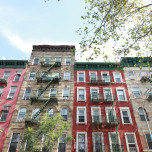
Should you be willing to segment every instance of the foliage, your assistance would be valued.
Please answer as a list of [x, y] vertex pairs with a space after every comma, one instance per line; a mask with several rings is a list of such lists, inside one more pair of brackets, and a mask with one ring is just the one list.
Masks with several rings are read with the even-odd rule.
[[[63, 121], [63, 117], [60, 115], [56, 115], [51, 118], [47, 113], [46, 115], [42, 117], [38, 124], [38, 128], [36, 128], [36, 130], [33, 128], [28, 127], [26, 131], [23, 139], [21, 145], [19, 152], [22, 152], [24, 148], [25, 143], [26, 145], [26, 152], [31, 152], [40, 151], [41, 147], [43, 150], [44, 151], [50, 152], [52, 151], [55, 146], [56, 148], [59, 139], [64, 131], [68, 130], [70, 127], [70, 126], [67, 122]], [[72, 140], [72, 136], [70, 135], [69, 135], [65, 138], [65, 142], [69, 142]], [[43, 137], [45, 137], [43, 141], [41, 144], [42, 138]]]
[[107, 48], [107, 45], [112, 47], [114, 55], [118, 57], [128, 55], [133, 49], [134, 55], [143, 56], [141, 49], [146, 56], [152, 55], [152, 42], [151, 44], [152, 36], [152, 4], [150, 1], [138, 0], [85, 0], [86, 5], [85, 10], [86, 8], [86, 14], [82, 18], [84, 21], [84, 28], [80, 28], [77, 32], [83, 37], [80, 43], [83, 53], [89, 49], [93, 49], [93, 52], [88, 59], [93, 60], [93, 56], [97, 57], [100, 54], [104, 55], [103, 56], [105, 60], [109, 57], [106, 49], [104, 52], [104, 48]]

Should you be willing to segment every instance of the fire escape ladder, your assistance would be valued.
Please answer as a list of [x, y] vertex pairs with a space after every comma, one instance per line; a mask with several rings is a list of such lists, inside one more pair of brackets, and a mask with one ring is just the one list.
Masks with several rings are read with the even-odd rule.
[[44, 103], [38, 112], [36, 112], [36, 113], [32, 118], [33, 122], [37, 116], [43, 111], [46, 106], [50, 103], [51, 99], [50, 97], [47, 102]]

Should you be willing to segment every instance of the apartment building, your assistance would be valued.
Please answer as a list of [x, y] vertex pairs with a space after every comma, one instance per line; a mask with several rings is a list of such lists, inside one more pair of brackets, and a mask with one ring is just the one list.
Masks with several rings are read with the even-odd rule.
[[[3, 150], [3, 152], [16, 152], [20, 146], [20, 142], [23, 138], [25, 130], [29, 126], [33, 126], [36, 121], [40, 119], [43, 114], [47, 112], [51, 118], [55, 114], [59, 113], [63, 116], [64, 120], [70, 123], [71, 129], [64, 133], [63, 137], [64, 137], [72, 132], [73, 98], [73, 94], [74, 82], [73, 84], [74, 76], [74, 72], [73, 68], [75, 57], [73, 51], [75, 48], [75, 46], [65, 45], [53, 46], [55, 45], [34, 45], [29, 62], [27, 66], [27, 71], [25, 77], [17, 102], [13, 117], [12, 119]], [[60, 140], [57, 148], [54, 148], [54, 151], [63, 152], [71, 152], [72, 147], [70, 144], [60, 143]]]
[[136, 119], [137, 124], [137, 128], [140, 135], [140, 138], [142, 142], [143, 151], [146, 152], [152, 152], [152, 58], [133, 58], [130, 57], [126, 58], [122, 58], [122, 62], [124, 63], [124, 73], [130, 97], [130, 100], [133, 106], [134, 115]]
[[75, 77], [74, 82], [74, 90], [73, 113], [73, 136], [74, 140], [72, 144], [72, 152], [127, 152], [142, 152], [143, 150], [133, 111], [132, 104], [130, 100], [129, 94], [124, 74], [122, 64], [119, 65], [115, 63], [106, 63], [76, 62], [74, 68], [74, 73]]
[[[16, 104], [21, 86], [23, 82], [25, 73], [26, 71], [26, 65], [28, 61], [24, 60], [0, 60], [0, 151], [2, 152], [3, 147], [9, 127], [10, 127], [10, 124], [12, 117]], [[5, 146], [4, 147], [5, 149]]]

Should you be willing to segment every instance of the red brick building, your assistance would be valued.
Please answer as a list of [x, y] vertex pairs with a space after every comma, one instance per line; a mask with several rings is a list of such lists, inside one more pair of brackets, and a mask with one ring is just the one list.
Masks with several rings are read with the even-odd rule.
[[24, 77], [26, 70], [26, 65], [27, 61], [25, 60], [0, 60], [0, 151], [2, 151], [3, 146], [7, 133], [10, 123], [15, 108], [16, 102], [18, 98], [19, 93]]
[[72, 152], [100, 152], [104, 151], [107, 152], [111, 151], [116, 152], [122, 151], [129, 152], [141, 152], [143, 151], [137, 127], [133, 112], [132, 105], [130, 101], [127, 87], [124, 75], [121, 68], [114, 63], [98, 63], [76, 62], [75, 65], [75, 70], [74, 91], [73, 114], [73, 133], [74, 141], [72, 144]]

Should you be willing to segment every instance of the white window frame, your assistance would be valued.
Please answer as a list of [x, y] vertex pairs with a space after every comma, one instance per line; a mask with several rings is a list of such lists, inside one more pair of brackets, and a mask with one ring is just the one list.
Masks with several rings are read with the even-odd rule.
[[[129, 107], [120, 107], [120, 111], [121, 115], [122, 124], [133, 124], [131, 116]], [[127, 111], [128, 113], [128, 115], [130, 123], [124, 123], [124, 121], [122, 111]]]
[[[20, 108], [18, 112], [18, 113], [17, 117], [16, 122], [23, 122], [26, 116], [27, 109], [25, 108]], [[18, 117], [21, 110], [22, 109], [26, 109], [25, 115], [24, 118], [20, 119]]]
[[[32, 111], [31, 120], [34, 115], [34, 110], [37, 109], [38, 109], [39, 112], [40, 108], [34, 108]], [[38, 121], [40, 116], [41, 115], [38, 115], [38, 119], [33, 119], [37, 121]], [[37, 113], [37, 112], [36, 111], [36, 113]]]
[[[55, 60], [55, 62], [61, 62], [61, 57], [56, 57]], [[60, 58], [60, 61], [56, 61], [57, 58]]]
[[102, 120], [101, 113], [101, 108], [99, 107], [91, 107], [91, 112], [92, 122], [94, 122], [93, 116], [93, 112], [94, 110], [98, 110], [98, 115], [99, 113], [98, 117], [99, 115], [99, 120], [100, 124]]
[[49, 95], [50, 98], [51, 96], [51, 90], [54, 89], [56, 90], [56, 94], [55, 97], [57, 97], [57, 88], [50, 88]]
[[110, 79], [109, 72], [107, 71], [103, 72], [101, 72], [101, 80], [104, 80], [103, 75], [104, 74], [105, 74], [106, 72], [107, 76], [109, 76], [109, 83], [111, 80]]
[[[141, 98], [141, 92], [139, 88], [140, 87], [135, 87], [133, 88], [132, 89], [132, 93], [133, 91], [134, 98]], [[134, 93], [134, 89], [138, 89], [137, 92], [138, 90], [140, 95], [136, 97]]]
[[[35, 80], [36, 74], [36, 72], [34, 71], [30, 72], [29, 75], [28, 80]], [[30, 79], [30, 74], [33, 72], [35, 72], [35, 77], [32, 79]]]
[[[13, 81], [15, 82], [19, 82], [20, 80], [22, 71], [16, 71], [16, 73]], [[15, 81], [15, 77], [18, 75], [20, 75], [19, 80], [17, 81]]]
[[[113, 152], [112, 147], [112, 145], [111, 134], [115, 134], [116, 135], [116, 132], [108, 132], [109, 140], [111, 152]], [[119, 134], [119, 131], [117, 134], [118, 134], [117, 138], [118, 136], [118, 143], [120, 147], [121, 145]]]
[[[12, 138], [14, 133], [16, 133], [18, 132], [13, 132], [11, 136], [11, 140], [10, 140], [7, 152], [9, 152], [9, 149], [11, 144]], [[19, 141], [18, 142], [19, 144], [21, 133], [19, 133], [17, 134], [20, 134], [19, 139]], [[17, 145], [16, 149], [18, 149], [18, 143]]]
[[[34, 57], [32, 65], [38, 65], [40, 60], [40, 58], [39, 57]], [[38, 58], [39, 60], [38, 59], [38, 64], [34, 64], [34, 62], [36, 58]]]
[[98, 80], [97, 76], [97, 72], [93, 71], [89, 71], [89, 81], [91, 77], [90, 78], [91, 74], [91, 73], [95, 73], [96, 77], [96, 82]]
[[[122, 83], [123, 81], [121, 72], [117, 72], [113, 72], [114, 80], [115, 83]], [[116, 82], [115, 74], [118, 74], [119, 73], [121, 82]]]
[[[107, 122], [109, 122], [109, 115], [108, 110], [112, 110], [112, 107], [105, 107], [106, 115]], [[115, 120], [116, 118], [116, 116], [115, 107], [113, 107], [113, 114]]]
[[[4, 79], [7, 81], [9, 78], [11, 71], [4, 71], [3, 78]], [[4, 78], [6, 73], [10, 73], [9, 74], [7, 79]]]
[[[86, 107], [83, 106], [79, 107], [78, 105], [77, 110], [77, 124], [87, 124], [87, 114]], [[83, 109], [84, 111], [84, 117], [85, 121], [83, 122], [79, 122], [79, 108], [80, 110]]]
[[[70, 89], [68, 88], [63, 88], [62, 91], [62, 98], [63, 100], [67, 100], [70, 99]], [[63, 92], [64, 94], [64, 89], [68, 89], [69, 90], [68, 94], [68, 98], [64, 98], [63, 95], [64, 95]]]
[[[71, 73], [67, 71], [65, 72], [64, 73], [64, 79], [62, 80], [68, 80], [68, 82], [71, 78]], [[66, 74], [66, 73], [69, 73], [69, 77], [68, 75], [69, 78], [65, 78], [67, 77]]]
[[127, 150], [129, 152], [129, 144], [128, 146], [129, 142], [128, 144], [127, 134], [132, 134], [134, 137], [136, 147], [137, 151], [138, 152], [139, 152], [138, 144], [137, 143], [136, 136], [134, 132], [125, 132], [125, 138], [126, 142]]
[[94, 135], [98, 134], [101, 135], [102, 147], [102, 151], [104, 152], [104, 139], [103, 132], [92, 132], [92, 138], [93, 142], [92, 140], [93, 146], [93, 152], [95, 152], [95, 139]]
[[[17, 90], [17, 86], [13, 86], [13, 87], [11, 85], [11, 87], [8, 94], [7, 99], [13, 99], [16, 93]], [[10, 96], [10, 93], [12, 88], [15, 88], [16, 88], [14, 95], [14, 96]]]
[[90, 94], [92, 99], [92, 90], [97, 90], [97, 95], [99, 99], [99, 87], [90, 87]]
[[[78, 71], [77, 74], [77, 82], [86, 82], [85, 75], [85, 71]], [[84, 81], [79, 81], [79, 73], [84, 73]]]
[[110, 90], [110, 91], [112, 98], [112, 102], [114, 98], [113, 97], [112, 88], [106, 87], [104, 87], [103, 90], [104, 99], [106, 99], [105, 92], [105, 90]]
[[[133, 70], [129, 70], [128, 72], [128, 77], [130, 80], [134, 80], [135, 78], [135, 72]], [[130, 73], [132, 72], [133, 74], [131, 77], [129, 74]]]
[[[125, 90], [125, 88], [116, 88], [117, 95], [118, 101], [122, 102], [123, 101], [128, 101], [127, 98]], [[119, 99], [118, 90], [123, 90], [124, 94], [125, 100], [121, 100]]]
[[1, 89], [0, 93], [0, 97], [1, 97], [3, 93], [4, 87], [0, 87], [0, 91]]
[[[30, 89], [29, 88], [25, 88], [25, 89], [22, 99], [26, 100], [25, 98], [26, 89]], [[30, 88], [31, 90], [30, 94], [29, 99], [27, 99], [28, 101], [29, 100], [31, 95], [32, 89], [33, 88]]]
[[85, 152], [87, 152], [88, 148], [87, 141], [87, 132], [77, 132], [76, 137], [76, 152], [78, 152], [78, 135], [80, 134], [84, 134], [85, 136]]
[[[70, 57], [66, 57], [65, 60], [65, 65], [72, 65], [71, 62], [71, 58]], [[70, 59], [70, 64], [66, 64], [66, 60], [69, 59]]]
[[10, 110], [4, 110], [7, 111], [7, 116], [5, 120], [1, 120], [2, 116], [2, 114], [4, 111], [3, 109], [0, 115], [0, 122], [6, 122], [8, 117], [9, 111]]
[[[86, 88], [84, 87], [77, 87], [77, 102], [81, 101], [85, 101], [86, 103]], [[82, 89], [84, 90], [84, 100], [80, 100], [79, 97], [79, 90]]]
[[53, 72], [52, 75], [52, 77], [58, 77], [59, 78], [60, 77], [60, 73], [58, 72]]

